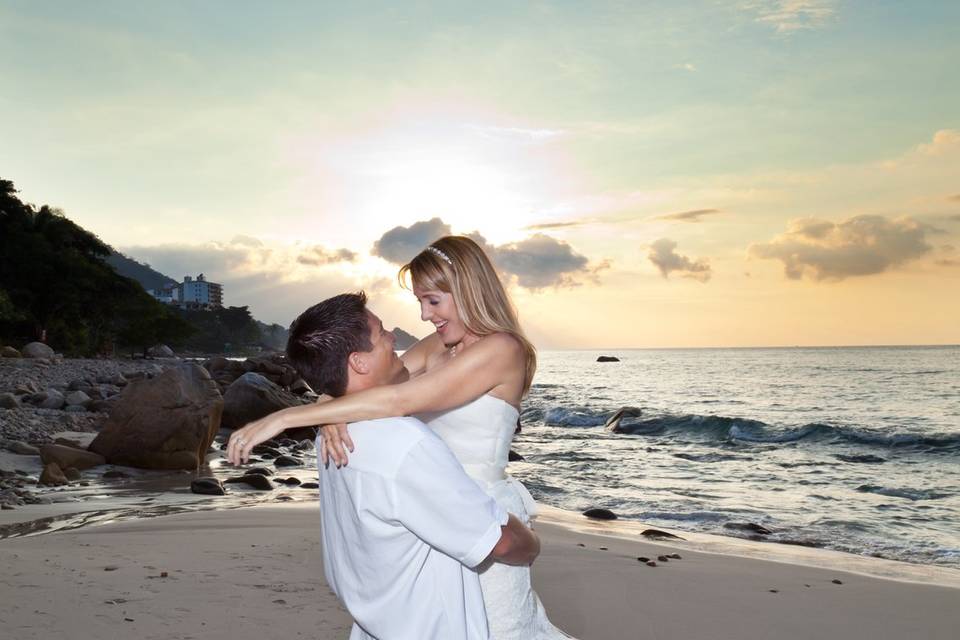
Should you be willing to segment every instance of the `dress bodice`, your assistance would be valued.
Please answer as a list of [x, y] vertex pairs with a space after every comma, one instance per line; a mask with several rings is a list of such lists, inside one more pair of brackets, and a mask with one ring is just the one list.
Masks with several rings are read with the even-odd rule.
[[417, 416], [443, 439], [471, 477], [483, 483], [493, 483], [504, 479], [511, 444], [519, 415], [517, 409], [504, 400], [485, 394], [475, 400], [447, 411], [425, 413]]

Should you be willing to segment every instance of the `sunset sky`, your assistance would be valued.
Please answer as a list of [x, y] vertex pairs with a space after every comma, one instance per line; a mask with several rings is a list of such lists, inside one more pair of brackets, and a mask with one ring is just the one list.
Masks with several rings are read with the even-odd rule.
[[622, 3], [420, 3], [216, 2], [44, 2], [0, 0], [0, 177], [14, 181], [24, 201], [52, 205], [126, 254], [178, 279], [200, 273], [225, 286], [225, 304], [248, 305], [256, 318], [286, 325], [304, 308], [334, 293], [364, 288], [387, 325], [426, 335], [413, 295], [396, 285], [397, 266], [441, 233], [479, 233], [500, 268], [532, 339], [543, 348], [587, 348], [959, 343], [960, 330], [960, 2], [950, 1], [720, 0]]

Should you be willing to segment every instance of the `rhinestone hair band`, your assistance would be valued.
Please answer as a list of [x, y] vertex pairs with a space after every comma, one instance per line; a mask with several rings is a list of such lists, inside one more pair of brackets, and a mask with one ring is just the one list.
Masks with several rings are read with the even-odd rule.
[[450, 257], [446, 253], [439, 249], [431, 245], [425, 248], [425, 250], [430, 252], [437, 256], [443, 260], [452, 267], [452, 261]]

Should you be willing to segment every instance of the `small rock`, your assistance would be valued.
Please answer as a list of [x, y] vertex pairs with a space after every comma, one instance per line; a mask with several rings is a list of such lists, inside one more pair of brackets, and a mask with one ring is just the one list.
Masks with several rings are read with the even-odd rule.
[[640, 533], [642, 536], [653, 539], [674, 539], [685, 540], [682, 537], [666, 532], [660, 530], [652, 529], [647, 529]]
[[160, 573], [160, 577], [162, 578], [166, 578], [168, 577], [168, 573], [167, 571], [163, 571]]
[[756, 523], [741, 523], [730, 522], [723, 524], [724, 528], [738, 530], [749, 531], [761, 535], [768, 535], [772, 533], [772, 531]]
[[297, 460], [297, 459], [287, 455], [280, 455], [274, 459], [274, 464], [279, 467], [301, 466], [301, 461]]
[[225, 482], [230, 483], [240, 483], [245, 484], [253, 488], [261, 490], [272, 490], [273, 488], [269, 478], [260, 474], [249, 474], [247, 475], [230, 478]]
[[779, 593], [779, 590], [775, 589], [770, 589], [769, 592], [772, 593]]
[[44, 393], [40, 394], [39, 402], [37, 403], [40, 408], [51, 409], [59, 409], [63, 407], [65, 399], [62, 393], [55, 389], [51, 388]]
[[314, 482], [305, 482], [300, 485], [300, 488], [305, 489], [318, 489], [319, 487], [318, 483]]
[[508, 455], [508, 462], [521, 461], [525, 461], [525, 458], [520, 454], [511, 449]]
[[37, 484], [56, 486], [67, 484], [69, 482], [58, 464], [54, 462], [46, 464]]
[[669, 561], [669, 558], [665, 555], [660, 555], [657, 557], [657, 561], [665, 563]]
[[119, 569], [119, 567], [114, 565], [109, 565], [104, 567], [104, 571], [110, 572], [111, 571], [115, 571]]
[[298, 478], [294, 477], [289, 477], [285, 479], [284, 478], [283, 483], [290, 486], [296, 486], [301, 484], [301, 482]]
[[72, 406], [77, 406], [86, 407], [90, 405], [92, 401], [90, 397], [83, 390], [75, 390], [68, 394], [65, 399], [66, 404]]
[[6, 392], [4, 393], [0, 393], [0, 408], [5, 409], [16, 409], [20, 407], [20, 402], [17, 396], [12, 393]]
[[197, 478], [191, 482], [191, 491], [196, 494], [215, 495], [225, 495], [226, 491], [218, 479], [210, 477], [205, 477], [201, 478]]
[[619, 358], [612, 356], [608, 356], [602, 355], [597, 358], [596, 362], [620, 362]]
[[5, 441], [4, 445], [7, 450], [20, 455], [40, 455], [39, 449], [22, 441], [13, 440]]
[[646, 565], [652, 567], [656, 567], [657, 565], [656, 561], [651, 561], [653, 560], [646, 562]]
[[603, 520], [615, 520], [619, 517], [610, 510], [603, 508], [590, 508], [581, 514], [589, 518]]
[[81, 470], [101, 465], [106, 463], [105, 458], [97, 453], [83, 449], [75, 448], [58, 444], [47, 444], [40, 447], [40, 455], [44, 465], [54, 461], [63, 468], [68, 467], [75, 467]]
[[102, 478], [127, 478], [131, 476], [128, 473], [118, 470], [108, 470], [102, 474]]
[[584, 547], [587, 546], [583, 543], [577, 543], [577, 546], [580, 547]]
[[245, 475], [257, 474], [265, 476], [271, 476], [275, 474], [271, 469], [263, 467], [255, 467], [245, 471]]
[[54, 350], [47, 345], [41, 342], [30, 342], [21, 349], [22, 356], [26, 358], [47, 359], [53, 359], [55, 355]]
[[173, 358], [175, 355], [172, 349], [166, 345], [162, 344], [159, 344], [152, 347], [148, 350], [148, 354], [154, 357]]
[[72, 481], [76, 481], [81, 479], [82, 475], [80, 471], [74, 467], [69, 467], [63, 470], [64, 475], [68, 480]]
[[843, 584], [843, 582], [841, 580], [837, 579], [833, 579], [831, 583], [839, 585]]
[[673, 559], [678, 559], [676, 560], [682, 559], [682, 556], [680, 554], [674, 553], [672, 554], [668, 554], [667, 557]]
[[641, 556], [642, 557], [637, 557], [637, 561], [645, 563], [650, 561], [650, 558]]
[[4, 346], [0, 351], [0, 357], [7, 358], [21, 358], [22, 356], [18, 350], [13, 347], [9, 346]]
[[599, 550], [606, 551], [608, 550], [608, 547], [602, 546], [601, 547], [600, 545]]

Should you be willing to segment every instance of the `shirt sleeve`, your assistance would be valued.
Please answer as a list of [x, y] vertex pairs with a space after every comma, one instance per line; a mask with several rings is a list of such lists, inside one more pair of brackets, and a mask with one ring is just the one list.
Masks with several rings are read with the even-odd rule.
[[408, 452], [398, 469], [394, 485], [395, 495], [396, 519], [423, 541], [469, 567], [475, 567], [489, 555], [501, 536], [501, 527], [507, 524], [508, 514], [468, 476], [447, 446], [437, 436], [425, 436]]

